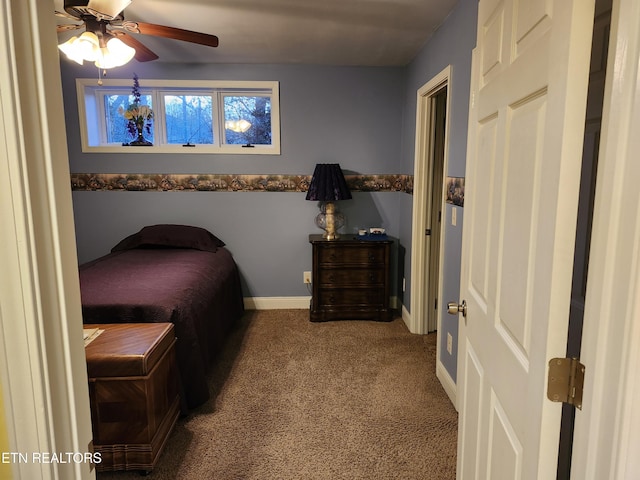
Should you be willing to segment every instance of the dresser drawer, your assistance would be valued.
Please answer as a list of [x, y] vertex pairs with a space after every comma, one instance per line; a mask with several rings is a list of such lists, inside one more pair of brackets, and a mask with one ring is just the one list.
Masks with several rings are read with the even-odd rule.
[[369, 308], [376, 308], [386, 305], [385, 298], [385, 291], [383, 287], [378, 288], [351, 288], [347, 289], [325, 288], [318, 289], [318, 300], [319, 304], [329, 308], [342, 306], [350, 308], [357, 306], [366, 306]]
[[381, 268], [335, 269], [326, 268], [320, 271], [318, 275], [320, 286], [326, 285], [337, 286], [364, 285], [384, 285], [385, 281], [385, 270]]
[[385, 249], [383, 245], [359, 246], [355, 245], [351, 246], [335, 246], [327, 245], [318, 248], [318, 262], [322, 265], [336, 265], [340, 264], [345, 265], [385, 265]]

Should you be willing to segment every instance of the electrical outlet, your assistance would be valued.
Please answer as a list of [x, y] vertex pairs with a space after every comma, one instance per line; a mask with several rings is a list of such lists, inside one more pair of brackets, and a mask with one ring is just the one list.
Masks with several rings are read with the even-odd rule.
[[304, 271], [303, 274], [303, 283], [307, 284], [311, 284], [312, 283], [311, 278], [311, 272], [309, 271]]
[[452, 352], [452, 335], [449, 333], [447, 333], [447, 351], [451, 356]]

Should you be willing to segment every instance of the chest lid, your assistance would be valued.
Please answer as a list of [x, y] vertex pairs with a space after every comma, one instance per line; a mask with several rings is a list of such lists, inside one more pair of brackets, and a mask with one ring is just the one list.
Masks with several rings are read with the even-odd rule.
[[97, 328], [104, 331], [93, 340], [85, 349], [87, 368], [89, 378], [106, 377], [145, 376], [149, 373], [175, 341], [174, 327], [172, 323], [144, 323], [142, 324], [100, 324], [84, 325], [85, 328]]

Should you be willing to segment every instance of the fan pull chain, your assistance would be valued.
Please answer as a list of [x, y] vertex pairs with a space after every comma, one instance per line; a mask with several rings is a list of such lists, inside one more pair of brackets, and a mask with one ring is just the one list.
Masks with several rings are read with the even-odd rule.
[[100, 77], [108, 75], [107, 74], [107, 70], [98, 68], [98, 79], [97, 84], [100, 86], [104, 85], [103, 84], [102, 78]]

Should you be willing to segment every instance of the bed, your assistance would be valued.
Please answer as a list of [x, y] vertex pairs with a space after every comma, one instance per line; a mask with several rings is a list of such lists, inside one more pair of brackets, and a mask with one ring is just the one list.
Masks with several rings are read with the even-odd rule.
[[89, 324], [120, 323], [169, 322], [174, 323], [177, 340], [176, 347], [178, 368], [181, 378], [182, 408], [183, 412], [202, 404], [209, 398], [206, 374], [214, 358], [222, 346], [228, 333], [243, 313], [243, 302], [238, 268], [230, 252], [222, 241], [203, 228], [182, 225], [151, 225], [122, 240], [106, 255], [79, 266], [83, 322]]

